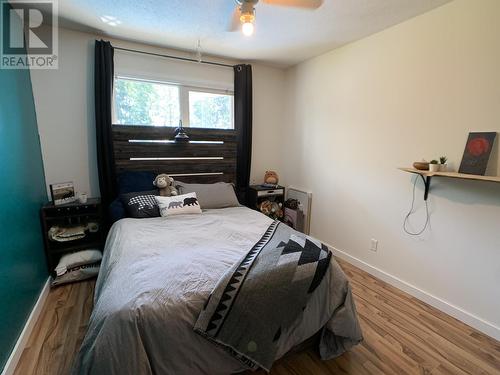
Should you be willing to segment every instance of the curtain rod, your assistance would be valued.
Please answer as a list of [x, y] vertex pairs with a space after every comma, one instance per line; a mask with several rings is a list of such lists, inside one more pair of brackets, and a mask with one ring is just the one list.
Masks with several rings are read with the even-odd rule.
[[233, 68], [233, 65], [226, 64], [222, 63], [207, 61], [202, 60], [200, 61], [191, 58], [181, 57], [169, 55], [155, 53], [137, 50], [119, 47], [113, 47], [114, 49], [119, 50], [142, 54], [150, 55], [154, 56], [167, 58], [180, 60], [185, 61], [205, 64], [224, 67]]

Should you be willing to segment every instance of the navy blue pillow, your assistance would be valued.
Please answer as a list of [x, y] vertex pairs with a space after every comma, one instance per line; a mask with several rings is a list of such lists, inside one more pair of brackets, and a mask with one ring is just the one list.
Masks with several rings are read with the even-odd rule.
[[156, 188], [153, 184], [156, 174], [152, 172], [146, 171], [129, 171], [121, 173], [118, 177], [118, 183], [119, 195], [127, 193], [146, 191], [152, 190]]
[[121, 219], [126, 217], [126, 211], [121, 199], [119, 197], [116, 199], [110, 204], [109, 209], [109, 213], [112, 224], [113, 223]]

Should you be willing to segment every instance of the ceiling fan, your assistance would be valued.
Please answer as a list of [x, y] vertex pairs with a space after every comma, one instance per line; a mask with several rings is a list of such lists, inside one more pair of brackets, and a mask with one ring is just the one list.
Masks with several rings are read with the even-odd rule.
[[[237, 31], [240, 27], [244, 35], [250, 36], [254, 33], [255, 11], [255, 7], [260, 0], [236, 0], [237, 6], [233, 14], [229, 28], [229, 31]], [[319, 8], [322, 4], [324, 0], [262, 0], [262, 2], [271, 5], [301, 8], [308, 9], [314, 9]]]

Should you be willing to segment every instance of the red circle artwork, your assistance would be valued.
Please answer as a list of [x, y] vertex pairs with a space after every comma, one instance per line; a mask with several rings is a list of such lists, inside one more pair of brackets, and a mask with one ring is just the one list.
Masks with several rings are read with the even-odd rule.
[[490, 147], [490, 144], [488, 140], [482, 137], [479, 137], [472, 139], [468, 142], [467, 147], [467, 151], [472, 155], [476, 157], [488, 152]]

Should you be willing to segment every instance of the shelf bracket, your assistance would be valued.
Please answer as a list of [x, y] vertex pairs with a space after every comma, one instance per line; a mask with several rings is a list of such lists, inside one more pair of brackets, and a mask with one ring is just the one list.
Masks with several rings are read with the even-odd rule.
[[424, 175], [420, 174], [421, 177], [424, 183], [425, 188], [424, 193], [424, 201], [427, 201], [428, 197], [428, 194], [430, 189], [431, 177], [433, 176], [429, 176], [425, 177]]

